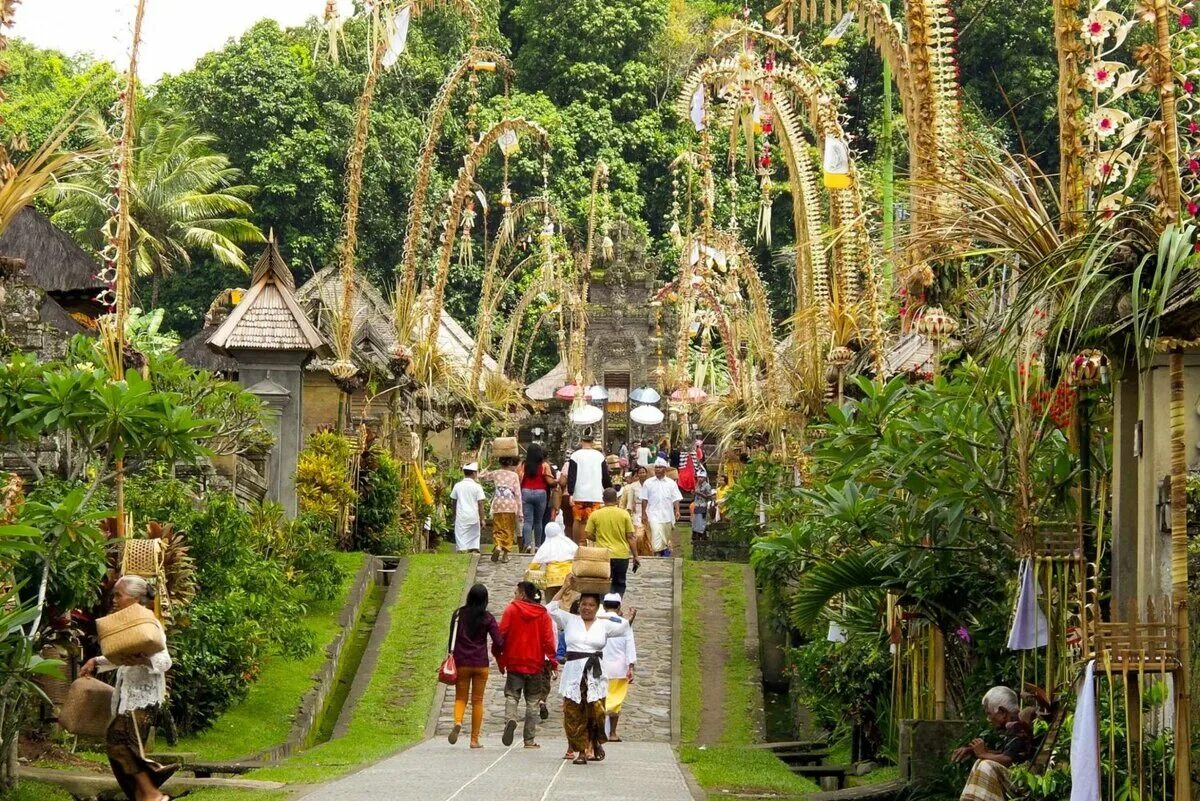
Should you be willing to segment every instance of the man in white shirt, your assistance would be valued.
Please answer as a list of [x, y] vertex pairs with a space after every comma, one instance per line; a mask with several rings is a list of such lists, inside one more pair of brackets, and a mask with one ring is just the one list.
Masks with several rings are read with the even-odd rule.
[[602, 507], [604, 490], [612, 486], [612, 479], [603, 453], [595, 447], [591, 433], [585, 433], [581, 439], [580, 447], [570, 455], [567, 472], [567, 494], [570, 498], [572, 513], [572, 535], [576, 542], [582, 542], [588, 517], [593, 511]]
[[[636, 609], [625, 622], [629, 623], [630, 627], [625, 635], [608, 639], [603, 649], [602, 668], [608, 683], [608, 689], [605, 701], [609, 742], [621, 742], [617, 729], [619, 718], [627, 693], [629, 684], [634, 680], [634, 670], [637, 657], [632, 625]], [[620, 594], [610, 593], [603, 597], [603, 613], [613, 620], [619, 622], [623, 620], [620, 615], [622, 599]]]
[[457, 551], [478, 553], [480, 548], [482, 509], [486, 496], [482, 487], [475, 479], [479, 464], [473, 462], [463, 466], [464, 478], [455, 484], [450, 494], [450, 498], [455, 501], [453, 519]]
[[654, 476], [643, 482], [640, 494], [643, 505], [643, 514], [646, 526], [650, 533], [652, 549], [657, 556], [669, 556], [672, 531], [679, 517], [679, 505], [682, 500], [682, 495], [675, 481], [666, 476], [669, 465], [665, 459], [659, 458], [654, 465]]
[[648, 471], [651, 467], [653, 455], [651, 450], [644, 441], [639, 441], [636, 451], [636, 464], [640, 467], [646, 468]]

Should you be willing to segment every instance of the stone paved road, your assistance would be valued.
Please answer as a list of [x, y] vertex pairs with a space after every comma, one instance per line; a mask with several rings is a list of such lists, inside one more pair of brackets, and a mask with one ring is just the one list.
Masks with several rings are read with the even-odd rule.
[[560, 759], [566, 741], [546, 738], [540, 750], [525, 750], [518, 744], [510, 748], [488, 745], [481, 749], [469, 750], [465, 738], [452, 747], [443, 738], [427, 741], [383, 762], [305, 795], [303, 801], [353, 801], [383, 799], [390, 801], [542, 801], [549, 799], [570, 799], [574, 801], [692, 801], [692, 795], [668, 743], [625, 742], [609, 745], [607, 760], [578, 767]]
[[[671, 742], [671, 684], [673, 645], [672, 622], [674, 559], [644, 558], [638, 574], [629, 573], [626, 604], [639, 608], [634, 628], [638, 659], [634, 682], [631, 686], [620, 721], [620, 733], [623, 739], [647, 742]], [[514, 555], [508, 564], [490, 563], [485, 555], [479, 563], [476, 580], [488, 586], [491, 610], [498, 618], [511, 598], [515, 584], [523, 578], [531, 557]], [[497, 673], [494, 664], [486, 692], [486, 707], [482, 738], [485, 744], [499, 745], [499, 737], [504, 725], [503, 678]], [[539, 727], [546, 737], [562, 736], [561, 706], [555, 684], [548, 705], [551, 717]], [[453, 718], [453, 688], [447, 694], [440, 711], [436, 736], [444, 738], [449, 732]], [[462, 740], [470, 739], [465, 731]]]

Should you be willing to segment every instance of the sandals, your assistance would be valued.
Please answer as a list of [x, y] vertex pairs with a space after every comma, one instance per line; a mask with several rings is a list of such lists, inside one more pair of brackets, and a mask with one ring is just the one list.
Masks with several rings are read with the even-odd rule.
[[549, 716], [549, 711], [547, 706], [545, 702], [539, 703], [539, 716], [542, 721], [548, 720]]
[[506, 747], [511, 746], [514, 740], [514, 735], [516, 727], [516, 720], [508, 720], [505, 725], [502, 737], [502, 742]]
[[447, 739], [451, 745], [455, 745], [460, 735], [462, 726], [458, 723], [455, 723]]
[[500, 550], [493, 548], [490, 555], [490, 562], [494, 563], [498, 562], [500, 558]]
[[604, 749], [598, 744], [596, 744], [593, 749], [594, 753], [593, 758], [592, 756], [591, 761], [599, 762], [604, 760], [606, 756]]
[[580, 754], [572, 760], [572, 764], [579, 765], [588, 765], [588, 760], [584, 755]]
[[526, 742], [523, 747], [526, 749], [538, 749], [542, 746], [535, 742]]
[[561, 759], [567, 760], [571, 760], [575, 759], [575, 752], [568, 750]]

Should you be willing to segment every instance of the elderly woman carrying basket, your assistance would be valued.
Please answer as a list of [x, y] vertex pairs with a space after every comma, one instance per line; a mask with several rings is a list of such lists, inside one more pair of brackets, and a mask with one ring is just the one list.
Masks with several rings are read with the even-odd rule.
[[[106, 732], [106, 750], [115, 778], [129, 801], [167, 801], [168, 797], [158, 790], [178, 769], [178, 765], [164, 766], [147, 758], [144, 751], [143, 740], [157, 710], [166, 700], [166, 674], [172, 666], [172, 660], [165, 646], [165, 635], [161, 635], [162, 648], [152, 653], [127, 654], [117, 663], [104, 656], [92, 658], [81, 668], [80, 675], [88, 678], [98, 672], [117, 670], [112, 712], [114, 716]], [[153, 600], [154, 591], [143, 577], [129, 575], [121, 578], [114, 587], [112, 601], [114, 616], [137, 605], [146, 606]], [[152, 620], [152, 625], [162, 626], [151, 615], [144, 616], [143, 625]]]
[[621, 619], [598, 614], [601, 601], [600, 595], [593, 593], [580, 594], [578, 614], [572, 614], [559, 606], [564, 593], [572, 592], [576, 579], [574, 575], [568, 575], [562, 589], [548, 607], [551, 616], [565, 635], [567, 652], [560, 674], [559, 690], [564, 700], [564, 727], [568, 742], [568, 758], [572, 758], [577, 766], [604, 759], [605, 728], [607, 683], [602, 666], [603, 649], [609, 638], [624, 637], [629, 631], [629, 624]]

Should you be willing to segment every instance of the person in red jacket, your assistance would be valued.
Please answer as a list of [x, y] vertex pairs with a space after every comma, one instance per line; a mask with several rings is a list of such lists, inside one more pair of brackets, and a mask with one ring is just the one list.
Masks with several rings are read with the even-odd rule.
[[517, 711], [523, 693], [526, 703], [523, 734], [524, 748], [538, 748], [535, 738], [540, 702], [548, 695], [550, 678], [545, 669], [547, 662], [555, 669], [557, 645], [550, 615], [540, 602], [541, 593], [532, 582], [522, 581], [517, 584], [513, 600], [506, 608], [502, 616], [500, 627], [504, 643], [503, 662], [507, 675], [504, 692], [506, 701], [505, 708], [506, 723], [502, 739], [503, 744], [507, 746], [512, 744], [517, 723]]

